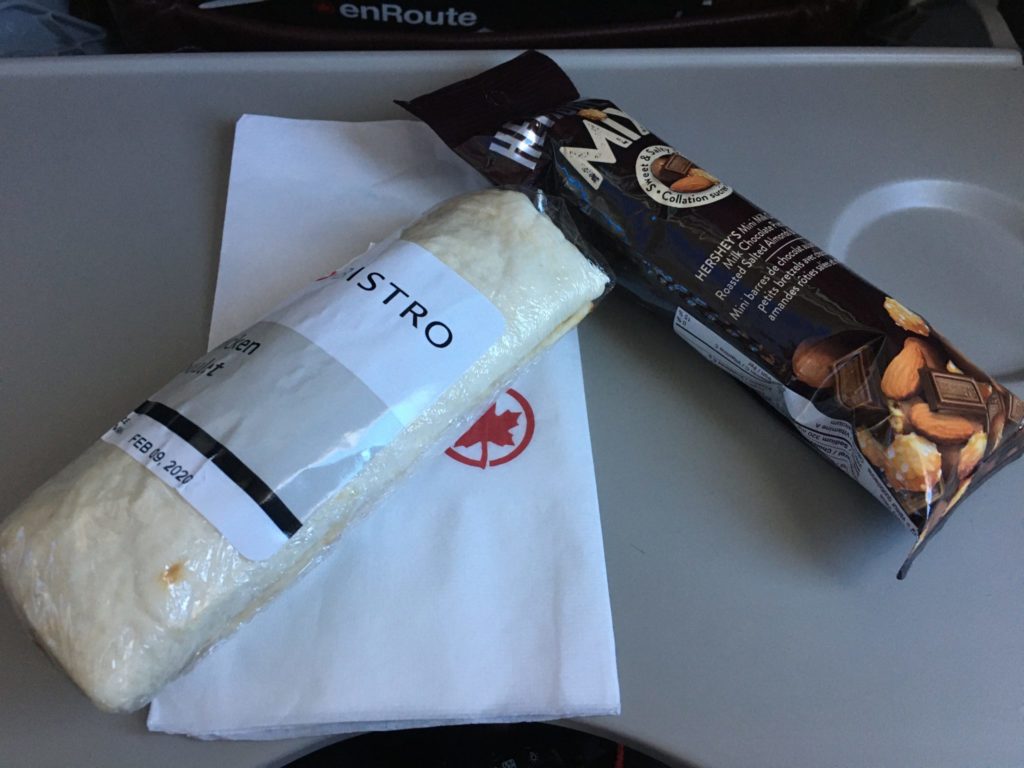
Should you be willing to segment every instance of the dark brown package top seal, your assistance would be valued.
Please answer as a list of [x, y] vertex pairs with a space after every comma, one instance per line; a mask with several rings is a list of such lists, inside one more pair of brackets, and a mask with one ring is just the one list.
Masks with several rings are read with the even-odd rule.
[[621, 286], [667, 322], [701, 354], [759, 394], [831, 462], [864, 486], [917, 536], [917, 541], [898, 574], [903, 579], [916, 555], [964, 498], [999, 468], [1024, 453], [1024, 401], [972, 363], [921, 316], [867, 282], [649, 131], [643, 124], [606, 99], [582, 99], [565, 73], [547, 56], [531, 51], [480, 75], [401, 104], [432, 127], [447, 144], [494, 184], [540, 188], [550, 197], [564, 200], [581, 235], [610, 261]]

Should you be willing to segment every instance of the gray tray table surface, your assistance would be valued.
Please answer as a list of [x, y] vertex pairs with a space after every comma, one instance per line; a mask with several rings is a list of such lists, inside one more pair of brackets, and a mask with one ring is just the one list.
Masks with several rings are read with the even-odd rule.
[[[1024, 464], [1013, 465], [980, 489], [954, 516], [901, 584], [894, 575], [911, 542], [903, 527], [854, 483], [822, 460], [764, 406], [623, 296], [612, 296], [580, 329], [622, 689], [622, 716], [570, 723], [649, 750], [672, 764], [719, 768], [747, 766], [1007, 766], [1024, 764]], [[155, 56], [0, 61], [0, 516], [8, 514], [34, 488], [206, 347], [235, 120], [244, 113], [341, 120], [403, 118], [390, 99], [414, 96], [507, 59], [503, 52]], [[1011, 376], [1024, 394], [1024, 71], [1018, 51], [799, 51], [555, 52], [584, 95], [613, 99], [657, 134], [927, 317], [982, 365]], [[5, 600], [0, 602], [0, 766], [276, 766], [325, 742], [313, 739], [266, 742], [207, 742], [145, 732], [144, 714], [110, 715], [97, 711], [33, 644]]]

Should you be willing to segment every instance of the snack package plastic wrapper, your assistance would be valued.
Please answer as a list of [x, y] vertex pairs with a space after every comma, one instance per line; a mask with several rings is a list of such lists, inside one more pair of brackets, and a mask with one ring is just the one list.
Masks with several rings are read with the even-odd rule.
[[992, 473], [1024, 452], [1024, 401], [973, 364], [921, 316], [873, 286], [649, 131], [642, 123], [606, 99], [581, 99], [571, 81], [551, 59], [530, 51], [483, 74], [401, 104], [432, 127], [445, 142], [493, 183], [539, 189], [566, 202], [581, 234], [609, 261], [620, 285], [657, 314], [702, 355], [759, 394], [831, 462], [864, 486], [918, 537], [898, 576], [904, 577], [914, 557], [965, 497]]
[[134, 710], [310, 566], [353, 519], [371, 509], [420, 457], [462, 429], [530, 358], [579, 322], [610, 287], [609, 273], [565, 237], [573, 227], [545, 206], [544, 196], [504, 190], [488, 190], [450, 200], [347, 265], [319, 279], [247, 331], [213, 348], [122, 420], [79, 457], [31, 495], [0, 527], [0, 564], [4, 585], [39, 642], [101, 708]]

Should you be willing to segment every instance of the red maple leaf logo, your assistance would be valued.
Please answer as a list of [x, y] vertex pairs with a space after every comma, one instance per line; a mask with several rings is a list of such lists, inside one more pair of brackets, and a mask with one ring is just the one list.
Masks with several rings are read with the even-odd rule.
[[509, 446], [514, 445], [514, 439], [510, 431], [518, 425], [520, 413], [507, 410], [498, 415], [496, 408], [496, 404], [492, 404], [488, 411], [466, 432], [455, 442], [455, 446], [468, 448], [481, 443], [482, 456], [481, 461], [485, 466], [487, 462], [488, 444], [493, 444], [499, 446]]
[[[445, 453], [450, 457], [464, 464], [482, 469], [507, 463], [519, 456], [531, 442], [535, 425], [535, 417], [529, 401], [515, 389], [508, 389]], [[521, 407], [521, 411], [508, 409], [498, 412], [498, 404], [503, 398], [512, 400]], [[463, 448], [471, 449], [479, 445], [480, 458], [474, 458], [471, 450], [469, 455], [456, 449]], [[508, 451], [496, 451], [497, 457], [489, 458], [489, 446], [512, 449]]]

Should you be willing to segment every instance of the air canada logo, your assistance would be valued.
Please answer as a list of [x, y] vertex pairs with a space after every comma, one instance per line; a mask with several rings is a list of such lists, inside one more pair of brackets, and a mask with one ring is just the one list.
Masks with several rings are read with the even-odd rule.
[[533, 438], [535, 426], [534, 412], [528, 400], [515, 389], [508, 389], [490, 407], [446, 452], [447, 456], [466, 465], [484, 469], [508, 463], [523, 453]]

